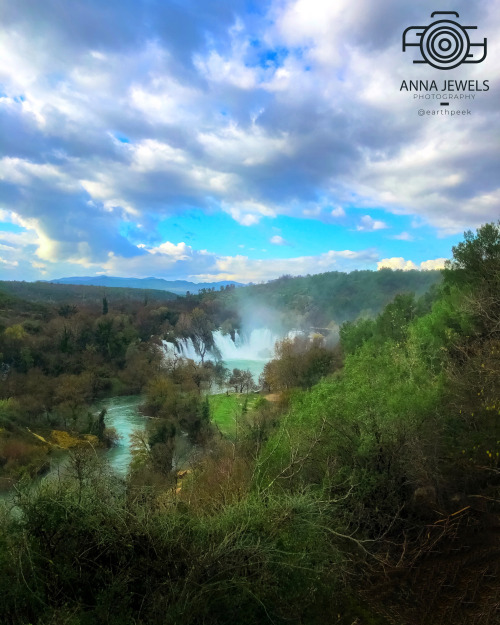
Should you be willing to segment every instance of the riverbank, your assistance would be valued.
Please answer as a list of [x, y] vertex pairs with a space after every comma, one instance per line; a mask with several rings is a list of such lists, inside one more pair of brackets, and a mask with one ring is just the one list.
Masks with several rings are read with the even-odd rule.
[[[97, 414], [104, 409], [106, 410], [105, 422], [106, 428], [113, 428], [118, 435], [114, 445], [110, 449], [103, 446], [94, 435], [79, 435], [61, 430], [40, 429], [38, 432], [24, 427], [22, 431], [22, 438], [12, 438], [12, 445], [18, 446], [19, 462], [23, 459], [21, 454], [31, 454], [31, 461], [19, 465], [12, 475], [0, 475], [0, 491], [8, 495], [17, 482], [24, 478], [35, 480], [60, 471], [68, 456], [67, 451], [82, 446], [89, 445], [106, 458], [113, 470], [122, 477], [127, 474], [132, 458], [133, 433], [146, 427], [147, 419], [140, 411], [140, 406], [145, 399], [140, 395], [120, 395], [101, 399], [91, 409], [92, 414]], [[233, 439], [237, 437], [239, 419], [247, 411], [252, 409], [261, 396], [253, 394], [222, 393], [209, 396], [210, 414], [211, 420], [215, 427], [223, 436]], [[185, 436], [180, 435], [177, 442], [176, 464], [182, 468], [190, 454], [190, 449]]]
[[82, 435], [69, 431], [44, 428], [30, 429], [25, 426], [3, 440], [2, 447], [9, 456], [11, 465], [3, 469], [0, 479], [0, 492], [7, 493], [21, 480], [25, 478], [35, 480], [59, 471], [67, 458], [67, 450], [90, 445], [97, 453], [105, 455], [113, 470], [121, 475], [126, 475], [131, 459], [131, 438], [134, 431], [144, 429], [147, 419], [138, 411], [143, 399], [142, 395], [122, 396], [108, 397], [100, 400], [90, 408], [90, 412], [95, 415], [106, 408], [105, 423], [106, 428], [115, 430], [118, 436], [111, 449], [102, 444], [95, 435], [86, 434]]

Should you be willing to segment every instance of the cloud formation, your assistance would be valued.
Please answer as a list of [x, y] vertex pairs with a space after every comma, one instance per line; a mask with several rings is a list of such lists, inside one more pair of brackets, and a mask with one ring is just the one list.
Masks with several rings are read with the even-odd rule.
[[320, 255], [268, 260], [260, 258], [250, 258], [241, 254], [234, 256], [224, 256], [206, 251], [198, 251], [183, 243], [176, 245], [166, 242], [154, 248], [144, 248], [145, 255], [126, 258], [113, 255], [103, 264], [103, 268], [108, 275], [119, 276], [143, 276], [151, 274], [167, 278], [175, 278], [182, 274], [196, 282], [220, 280], [234, 280], [240, 282], [260, 282], [286, 274], [299, 275], [330, 271], [350, 271], [354, 269], [374, 267], [378, 257], [374, 250], [368, 249], [357, 252], [349, 250], [329, 251]]
[[409, 270], [432, 270], [443, 269], [447, 258], [440, 258], [424, 261], [418, 264], [410, 260], [406, 260], [402, 257], [395, 257], [381, 260], [382, 261], [377, 262], [377, 270], [389, 268], [388, 269], [408, 271]]
[[280, 235], [275, 235], [270, 238], [270, 243], [274, 244], [272, 245], [284, 246], [291, 245]]
[[380, 220], [374, 220], [370, 215], [366, 215], [361, 218], [357, 228], [358, 231], [373, 231], [380, 230], [388, 228], [387, 224]]
[[[179, 239], [163, 250], [151, 243], [161, 220], [197, 209], [209, 216], [222, 212], [249, 230], [282, 216], [342, 224], [346, 231], [371, 236], [389, 228], [389, 218], [375, 219], [366, 213], [373, 209], [397, 216], [412, 216], [444, 236], [496, 219], [500, 213], [500, 111], [492, 90], [500, 78], [500, 7], [497, 3], [456, 1], [452, 7], [489, 37], [489, 57], [481, 66], [463, 66], [454, 78], [491, 81], [492, 92], [476, 95], [471, 119], [418, 118], [412, 94], [399, 92], [401, 81], [419, 77], [420, 68], [401, 52], [401, 33], [408, 25], [425, 23], [436, 6], [429, 0], [413, 5], [396, 1], [271, 0], [251, 12], [243, 0], [221, 0], [209, 8], [200, 0], [188, 3], [117, 0], [61, 4], [56, 0], [20, 0], [0, 5], [0, 206], [6, 222], [21, 226], [18, 240], [7, 230], [0, 232], [1, 269], [29, 279], [81, 268], [113, 272], [121, 265], [148, 275], [160, 270], [190, 276], [264, 275], [262, 260], [190, 250]], [[324, 263], [363, 267], [369, 256], [348, 257], [342, 252], [318, 251], [318, 255], [284, 259], [283, 272], [323, 270]], [[379, 262], [380, 255], [371, 251], [370, 262], [412, 263], [396, 256]], [[276, 246], [286, 246], [286, 240], [270, 232], [264, 237]], [[414, 237], [406, 231], [392, 238], [409, 243]], [[442, 72], [428, 69], [425, 76], [442, 81]], [[139, 232], [148, 246], [138, 248]]]

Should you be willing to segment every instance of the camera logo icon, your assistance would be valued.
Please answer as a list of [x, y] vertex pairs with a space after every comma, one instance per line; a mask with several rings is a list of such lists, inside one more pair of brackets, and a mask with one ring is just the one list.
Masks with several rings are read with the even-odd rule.
[[[487, 41], [485, 37], [482, 43], [471, 43], [468, 31], [475, 30], [478, 26], [464, 26], [446, 17], [433, 22], [427, 26], [413, 26], [406, 28], [403, 34], [403, 52], [410, 47], [419, 47], [422, 59], [413, 61], [413, 63], [426, 63], [437, 69], [446, 70], [454, 69], [462, 64], [480, 63], [487, 58]], [[459, 13], [451, 12], [437, 11], [431, 14], [431, 18], [440, 15], [452, 15], [459, 18]]]

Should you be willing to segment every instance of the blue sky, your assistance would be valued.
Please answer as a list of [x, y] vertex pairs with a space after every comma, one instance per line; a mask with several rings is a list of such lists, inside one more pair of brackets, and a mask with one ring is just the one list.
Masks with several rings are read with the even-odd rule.
[[[387, 267], [428, 269], [441, 266], [465, 231], [500, 217], [500, 114], [496, 92], [499, 79], [500, 2], [490, 0], [442, 2], [439, 9], [457, 11], [489, 41], [487, 61], [444, 72], [415, 64], [401, 50], [401, 34], [408, 25], [427, 24], [435, 3], [425, 0], [413, 5], [396, 0], [280, 0], [258, 1], [146, 0], [67, 2], [62, 12], [59, 0], [0, 2], [0, 278], [29, 280], [78, 275], [156, 276], [170, 279], [260, 281], [286, 274]], [[420, 118], [412, 94], [399, 92], [402, 80], [489, 80], [491, 89], [469, 104], [473, 114], [466, 118]]]

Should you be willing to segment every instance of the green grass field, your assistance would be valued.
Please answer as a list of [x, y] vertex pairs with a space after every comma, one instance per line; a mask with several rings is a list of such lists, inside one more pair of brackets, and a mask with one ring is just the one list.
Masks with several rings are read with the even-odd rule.
[[236, 433], [236, 424], [237, 418], [241, 416], [244, 403], [246, 398], [248, 398], [247, 407], [249, 411], [255, 404], [260, 395], [233, 394], [227, 395], [225, 394], [209, 395], [210, 413], [211, 419], [218, 427], [223, 435], [233, 438]]

